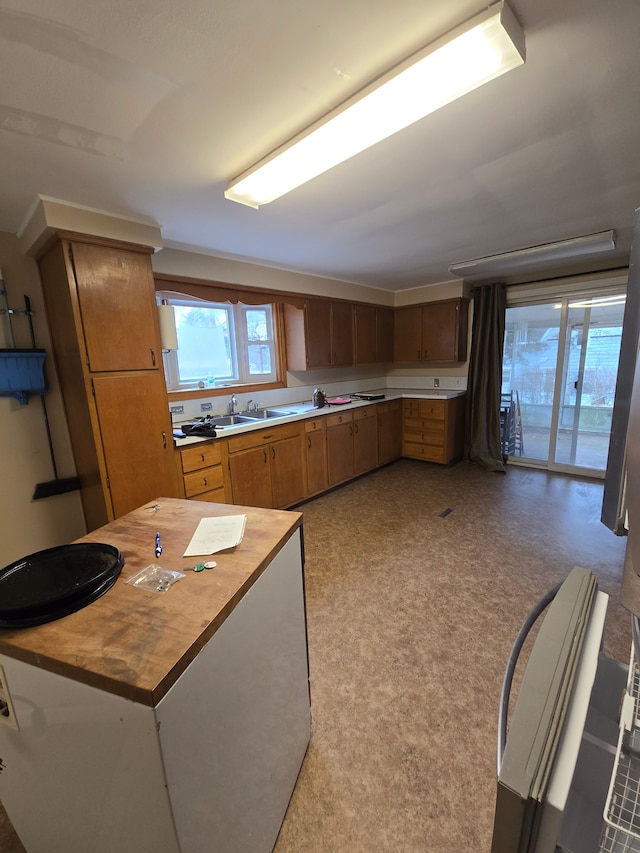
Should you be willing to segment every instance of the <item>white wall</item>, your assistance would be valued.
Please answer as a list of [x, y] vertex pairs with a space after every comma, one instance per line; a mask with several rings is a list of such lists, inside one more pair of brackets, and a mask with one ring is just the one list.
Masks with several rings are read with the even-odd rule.
[[374, 303], [390, 306], [394, 305], [394, 294], [388, 291], [367, 287], [361, 285], [299, 273], [208, 255], [168, 248], [164, 248], [152, 257], [152, 266], [155, 273], [180, 276], [254, 287], [306, 294], [319, 294], [331, 298]]
[[[0, 568], [15, 560], [41, 549], [69, 542], [86, 533], [79, 494], [74, 492], [33, 501], [32, 497], [36, 484], [54, 479], [40, 396], [35, 396], [23, 407], [14, 397], [0, 397], [0, 477], [2, 484], [0, 491]], [[0, 262], [10, 307], [14, 309], [24, 309], [24, 294], [30, 298], [37, 346], [47, 350], [45, 368], [50, 390], [45, 399], [50, 422], [59, 477], [75, 476], [75, 470], [62, 402], [51, 353], [51, 348], [37, 266], [34, 260], [20, 254], [17, 237], [0, 231]], [[20, 316], [12, 320], [16, 346], [31, 348], [28, 318]], [[9, 348], [6, 317], [0, 315], [0, 348]], [[0, 307], [5, 308], [4, 300], [0, 300]]]

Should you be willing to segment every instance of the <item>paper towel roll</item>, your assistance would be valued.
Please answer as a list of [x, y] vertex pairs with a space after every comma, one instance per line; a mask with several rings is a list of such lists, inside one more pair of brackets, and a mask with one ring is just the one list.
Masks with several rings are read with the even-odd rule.
[[175, 307], [164, 302], [158, 308], [162, 349], [166, 351], [178, 349], [178, 343], [175, 319]]

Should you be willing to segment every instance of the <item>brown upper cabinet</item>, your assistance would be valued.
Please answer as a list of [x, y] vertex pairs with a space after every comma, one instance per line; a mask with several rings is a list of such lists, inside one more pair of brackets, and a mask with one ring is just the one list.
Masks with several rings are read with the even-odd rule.
[[319, 299], [307, 299], [302, 309], [289, 304], [285, 304], [285, 320], [287, 355], [287, 365], [289, 370], [303, 370], [333, 366], [348, 366], [354, 364], [352, 303]]
[[105, 246], [75, 242], [70, 244], [69, 259], [73, 272], [86, 346], [89, 369], [93, 372], [124, 370], [152, 370], [162, 366], [162, 357], [156, 334], [156, 314], [155, 295], [149, 255]]
[[456, 298], [395, 309], [394, 356], [394, 363], [409, 363], [424, 362], [445, 364], [465, 362], [467, 353], [468, 299]]
[[389, 363], [393, 361], [393, 344], [394, 322], [393, 309], [377, 306], [355, 304], [353, 310], [354, 314], [355, 364]]

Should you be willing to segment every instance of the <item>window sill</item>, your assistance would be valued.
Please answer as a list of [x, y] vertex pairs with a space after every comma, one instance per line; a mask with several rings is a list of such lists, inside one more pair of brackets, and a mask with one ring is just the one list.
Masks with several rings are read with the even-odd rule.
[[273, 382], [269, 383], [239, 384], [232, 384], [201, 389], [195, 388], [184, 390], [167, 390], [167, 394], [169, 401], [203, 398], [220, 397], [227, 397], [233, 393], [254, 393], [271, 390], [284, 388], [287, 386], [282, 382]]

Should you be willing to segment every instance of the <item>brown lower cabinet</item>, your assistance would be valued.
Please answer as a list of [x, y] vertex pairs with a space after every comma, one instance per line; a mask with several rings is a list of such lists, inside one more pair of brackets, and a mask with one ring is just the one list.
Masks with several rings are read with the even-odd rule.
[[465, 395], [449, 399], [435, 400], [403, 399], [402, 455], [406, 457], [445, 464], [450, 464], [462, 458], [464, 446], [464, 417], [466, 401]]
[[322, 492], [328, 488], [327, 453], [325, 418], [319, 417], [304, 421], [305, 430], [306, 482], [306, 496], [309, 497]]
[[378, 437], [376, 411], [374, 405], [354, 410], [353, 417], [354, 475], [360, 475], [378, 466]]
[[302, 428], [299, 422], [243, 434], [227, 440], [229, 470], [234, 504], [272, 508], [282, 508], [290, 506], [303, 500], [304, 494], [303, 466], [304, 462]]
[[449, 400], [393, 400], [348, 410], [340, 410], [288, 424], [265, 428], [208, 443], [204, 442], [180, 450], [181, 471], [186, 498], [269, 508], [287, 508], [403, 456], [448, 465], [462, 456], [465, 396]]
[[401, 457], [402, 453], [402, 400], [398, 399], [391, 401], [377, 404], [376, 408], [378, 424], [378, 465], [382, 466]]
[[222, 463], [222, 450], [224, 446], [222, 442], [213, 442], [195, 445], [181, 450], [180, 455], [185, 497], [201, 501], [209, 501], [217, 503], [227, 503], [224, 482], [224, 471]]
[[354, 477], [353, 413], [353, 412], [349, 411], [326, 416], [328, 485], [331, 487]]

